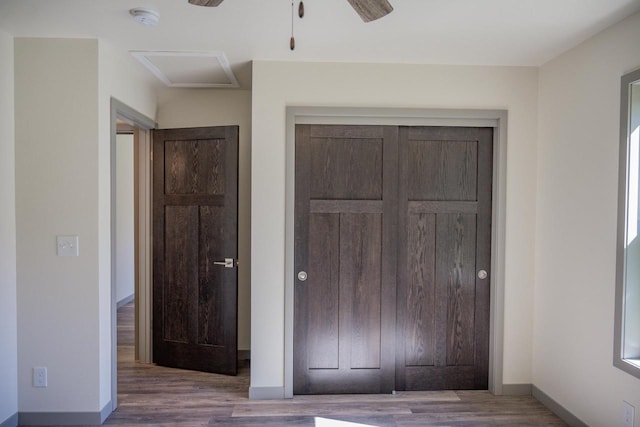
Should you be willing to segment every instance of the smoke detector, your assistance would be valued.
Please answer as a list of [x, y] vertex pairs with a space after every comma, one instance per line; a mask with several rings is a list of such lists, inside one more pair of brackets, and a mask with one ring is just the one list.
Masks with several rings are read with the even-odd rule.
[[134, 20], [139, 23], [148, 26], [157, 26], [159, 21], [159, 13], [151, 9], [143, 8], [134, 8], [130, 10], [130, 14], [132, 15]]

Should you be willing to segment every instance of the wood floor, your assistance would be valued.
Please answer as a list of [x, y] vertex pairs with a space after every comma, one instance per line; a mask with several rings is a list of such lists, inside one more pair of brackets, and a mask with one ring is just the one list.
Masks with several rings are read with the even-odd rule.
[[133, 305], [129, 304], [118, 311], [118, 382], [119, 408], [106, 420], [105, 425], [126, 426], [191, 427], [218, 426], [295, 427], [358, 427], [479, 426], [562, 426], [566, 425], [532, 397], [516, 397], [494, 396], [487, 392], [479, 391], [409, 392], [390, 395], [297, 396], [293, 399], [273, 401], [249, 401], [247, 397], [249, 384], [249, 366], [243, 365], [237, 377], [232, 377], [166, 368], [136, 363], [133, 358]]

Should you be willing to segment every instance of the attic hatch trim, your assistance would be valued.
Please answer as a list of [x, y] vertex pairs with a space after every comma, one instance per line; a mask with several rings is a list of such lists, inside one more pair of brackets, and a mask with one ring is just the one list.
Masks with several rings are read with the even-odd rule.
[[[177, 88], [239, 88], [240, 86], [232, 70], [224, 52], [220, 51], [199, 52], [175, 51], [130, 51], [131, 55], [141, 63], [160, 80], [168, 87]], [[196, 83], [191, 82], [187, 83], [174, 82], [158, 67], [149, 59], [153, 57], [195, 58], [211, 58], [217, 60], [218, 64], [228, 80], [228, 82], [222, 83], [210, 83], [206, 82]]]

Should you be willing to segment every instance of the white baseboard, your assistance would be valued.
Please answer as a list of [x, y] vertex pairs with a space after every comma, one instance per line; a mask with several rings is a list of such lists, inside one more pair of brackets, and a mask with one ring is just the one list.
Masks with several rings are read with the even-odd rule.
[[502, 389], [502, 394], [508, 396], [532, 396], [532, 384], [503, 384]]
[[249, 400], [263, 400], [284, 399], [284, 387], [250, 387], [249, 392]]
[[534, 385], [532, 385], [532, 396], [565, 422], [572, 427], [590, 427], [582, 421], [561, 405], [541, 390]]
[[[36, 425], [41, 426], [66, 425], [70, 426], [75, 425], [101, 425], [108, 417], [112, 411], [112, 403], [108, 402], [101, 411], [97, 412], [18, 412], [18, 425], [23, 426]], [[4, 424], [0, 427], [5, 427]]]
[[19, 415], [20, 414], [16, 413], [7, 418], [7, 419], [0, 423], [0, 427], [17, 427], [18, 425], [18, 421]]
[[118, 309], [127, 304], [133, 301], [135, 296], [133, 293], [132, 295], [122, 298], [121, 300], [117, 302], [116, 307]]

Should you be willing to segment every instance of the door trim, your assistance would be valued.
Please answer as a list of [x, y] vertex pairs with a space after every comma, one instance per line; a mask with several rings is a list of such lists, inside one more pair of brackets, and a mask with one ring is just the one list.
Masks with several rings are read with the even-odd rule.
[[[115, 259], [116, 241], [115, 231], [116, 227], [116, 187], [115, 183], [116, 177], [116, 149], [117, 119], [120, 118], [141, 129], [148, 130], [156, 127], [155, 121], [133, 109], [112, 96], [110, 104], [110, 182], [111, 192], [110, 205], [111, 267], [111, 391], [111, 412], [117, 408], [117, 303], [116, 298], [115, 273], [116, 263]], [[151, 181], [150, 166], [143, 168], [139, 168], [140, 188], [139, 199], [148, 203], [151, 192]], [[145, 209], [146, 215], [141, 215], [140, 218], [134, 218], [142, 230], [148, 230], [151, 224], [150, 209]], [[146, 268], [140, 268], [144, 271], [146, 283], [140, 283], [140, 287], [144, 289], [150, 289], [151, 278]], [[140, 241], [140, 249], [143, 253], [145, 249], [150, 250], [150, 234], [144, 235], [149, 241]], [[139, 318], [140, 322], [145, 322], [150, 314], [148, 304], [144, 304], [148, 312]], [[149, 259], [150, 253], [143, 254], [144, 259]], [[150, 295], [143, 295], [142, 298], [148, 298], [150, 302]], [[145, 334], [149, 335], [151, 331], [147, 330]], [[148, 144], [148, 136], [145, 143]], [[140, 342], [146, 343], [146, 340]]]
[[136, 259], [135, 302], [135, 358], [142, 363], [152, 363], [152, 245], [152, 158], [151, 129], [144, 129], [136, 127], [134, 137], [135, 145], [134, 149], [135, 169], [135, 222], [136, 242], [135, 255]]
[[306, 107], [288, 106], [286, 110], [286, 143], [285, 218], [285, 301], [284, 324], [285, 328], [284, 351], [284, 398], [293, 398], [293, 380], [294, 264], [295, 151], [295, 124], [397, 125], [422, 126], [490, 127], [494, 129], [493, 135], [492, 232], [491, 254], [492, 260], [490, 318], [489, 391], [497, 395], [503, 394], [503, 344], [505, 272], [507, 129], [508, 110], [436, 109], [372, 108], [326, 107]]

